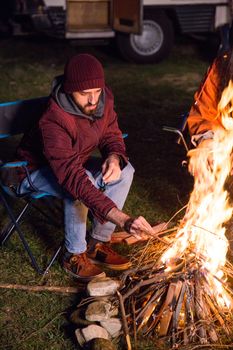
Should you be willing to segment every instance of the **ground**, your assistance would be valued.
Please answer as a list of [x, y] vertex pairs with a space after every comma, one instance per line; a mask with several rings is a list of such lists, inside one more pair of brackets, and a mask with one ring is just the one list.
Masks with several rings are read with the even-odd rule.
[[[191, 40], [183, 40], [177, 43], [169, 59], [159, 64], [143, 65], [139, 66], [122, 61], [112, 46], [99, 48], [87, 47], [72, 47], [67, 42], [32, 38], [13, 38], [0, 40], [0, 68], [1, 72], [0, 91], [0, 102], [43, 96], [49, 94], [52, 78], [62, 73], [65, 60], [76, 52], [88, 52], [96, 55], [103, 63], [106, 74], [106, 80], [113, 90], [115, 97], [115, 108], [118, 114], [120, 126], [123, 132], [129, 135], [126, 141], [129, 157], [136, 170], [134, 182], [125, 206], [125, 211], [134, 216], [143, 215], [153, 224], [169, 219], [176, 211], [186, 204], [192, 187], [192, 179], [181, 163], [185, 156], [183, 148], [175, 143], [175, 137], [162, 130], [164, 125], [176, 126], [180, 119], [180, 115], [189, 110], [195, 92], [214, 54], [203, 50], [202, 46]], [[0, 296], [0, 349], [25, 350], [39, 349], [58, 350], [63, 349], [70, 350], [78, 348], [74, 337], [74, 327], [69, 320], [69, 315], [79, 301], [79, 296], [50, 293], [31, 293], [1, 289]], [[28, 285], [44, 284], [49, 285], [73, 286], [78, 284], [64, 273], [59, 263], [55, 263], [44, 280], [34, 272], [17, 237], [15, 237], [0, 251], [0, 284], [13, 283]], [[42, 264], [62, 237], [62, 227], [58, 230], [45, 224], [37, 214], [31, 213], [29, 222], [24, 222], [23, 227], [34, 250]], [[139, 340], [137, 349], [156, 349], [153, 339]], [[12, 144], [3, 143], [0, 150], [1, 154], [11, 153]], [[6, 220], [4, 209], [0, 207], [1, 227]], [[118, 247], [123, 253], [128, 254], [128, 247]], [[124, 345], [118, 347], [124, 349]]]

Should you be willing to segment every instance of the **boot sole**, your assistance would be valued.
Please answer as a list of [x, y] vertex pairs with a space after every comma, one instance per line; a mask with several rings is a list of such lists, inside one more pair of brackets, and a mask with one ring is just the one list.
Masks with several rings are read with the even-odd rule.
[[77, 279], [82, 282], [88, 282], [94, 279], [94, 278], [105, 277], [106, 277], [106, 276], [105, 272], [103, 272], [99, 274], [94, 276], [86, 277], [79, 276], [71, 271], [67, 269], [64, 267], [63, 266], [64, 271], [73, 277]]
[[97, 265], [105, 267], [109, 269], [119, 271], [126, 270], [132, 266], [133, 265], [129, 262], [124, 264], [118, 265], [110, 264], [102, 262], [89, 258], [92, 262], [93, 263]]

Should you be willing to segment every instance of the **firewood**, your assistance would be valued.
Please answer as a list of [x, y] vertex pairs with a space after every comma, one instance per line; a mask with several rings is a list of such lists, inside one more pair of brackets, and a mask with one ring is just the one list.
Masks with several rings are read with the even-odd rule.
[[206, 344], [208, 341], [207, 342], [206, 322], [204, 322], [206, 319], [204, 312], [203, 301], [203, 295], [201, 287], [200, 279], [200, 275], [197, 273], [195, 273], [195, 286], [194, 284], [195, 290], [195, 309], [197, 318], [201, 321], [201, 323], [198, 328], [198, 334], [200, 338], [200, 343], [202, 344]]
[[173, 311], [175, 310], [176, 305], [182, 286], [183, 283], [181, 281], [177, 281], [177, 282], [171, 282], [167, 293], [167, 297], [165, 301], [166, 306], [161, 319], [159, 335], [163, 336], [167, 335], [171, 320], [173, 315]]
[[111, 237], [111, 243], [120, 243], [127, 238], [131, 236], [130, 234], [124, 231], [120, 232], [114, 232]]
[[22, 290], [30, 292], [47, 292], [63, 293], [67, 294], [76, 293], [80, 292], [80, 287], [75, 287], [55, 286], [31, 286], [27, 285], [11, 284], [0, 284], [0, 288], [5, 289]]
[[114, 232], [111, 237], [111, 243], [119, 243], [123, 242], [129, 245], [131, 245], [139, 242], [143, 242], [153, 238], [157, 238], [159, 235], [159, 233], [163, 234], [165, 230], [167, 230], [168, 225], [166, 222], [162, 222], [162, 223], [156, 225], [152, 227], [153, 231], [153, 235], [150, 231], [150, 234], [146, 233], [141, 233], [140, 236], [135, 237], [135, 236], [124, 231], [122, 232]]
[[184, 296], [186, 288], [186, 284], [184, 283], [182, 283], [182, 287], [180, 293], [177, 303], [177, 305], [175, 309], [175, 313], [173, 322], [173, 326], [176, 330], [178, 327], [178, 321], [180, 313], [184, 299]]
[[228, 335], [230, 332], [228, 328], [229, 327], [226, 327], [225, 323], [217, 308], [211, 300], [209, 296], [207, 295], [205, 295], [206, 300], [208, 304], [214, 315], [219, 322], [221, 326]]
[[131, 350], [132, 348], [130, 338], [129, 330], [127, 321], [125, 311], [124, 302], [121, 294], [118, 290], [117, 292], [117, 296], [118, 294], [120, 308], [121, 312], [123, 327], [125, 337], [127, 346], [127, 350]]
[[164, 273], [162, 273], [150, 279], [143, 281], [143, 280], [141, 281], [125, 294], [123, 296], [123, 300], [127, 299], [128, 297], [134, 293], [139, 289], [144, 286], [148, 285], [149, 284], [156, 283], [163, 279], [167, 277], [168, 276]]

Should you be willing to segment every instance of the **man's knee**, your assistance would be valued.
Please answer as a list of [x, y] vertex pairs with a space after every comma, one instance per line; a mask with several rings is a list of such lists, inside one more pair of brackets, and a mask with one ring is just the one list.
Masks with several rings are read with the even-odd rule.
[[122, 179], [125, 179], [129, 181], [132, 181], [134, 174], [135, 170], [129, 161], [126, 166], [123, 169], [121, 175], [122, 175]]

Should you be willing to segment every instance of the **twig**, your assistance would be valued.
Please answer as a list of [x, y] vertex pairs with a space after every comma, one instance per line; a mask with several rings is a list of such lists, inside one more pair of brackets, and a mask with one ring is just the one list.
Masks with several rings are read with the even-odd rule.
[[119, 300], [120, 307], [122, 319], [123, 325], [124, 334], [126, 339], [127, 349], [130, 350], [132, 349], [130, 338], [128, 325], [127, 321], [126, 316], [124, 305], [123, 299], [121, 294], [118, 290], [117, 293]]
[[143, 286], [150, 285], [148, 284], [156, 283], [162, 279], [167, 278], [169, 281], [169, 279], [167, 275], [168, 274], [162, 273], [154, 277], [146, 280], [142, 280], [136, 285], [125, 294], [124, 293], [123, 300], [125, 300], [131, 295], [134, 293], [135, 293], [135, 291]]
[[133, 297], [132, 300], [132, 306], [133, 322], [133, 328], [134, 338], [134, 342], [135, 350], [137, 350], [137, 335], [136, 324], [135, 309], [135, 301]]
[[167, 225], [182, 211], [188, 207], [188, 204], [187, 204], [180, 209], [168, 220]]
[[226, 345], [218, 344], [211, 344], [213, 343], [209, 344], [211, 343], [207, 344], [196, 345], [191, 348], [190, 349], [190, 350], [201, 349], [205, 347], [207, 348], [208, 346], [211, 350], [211, 348], [216, 348], [217, 350], [222, 349], [232, 349], [233, 344]]
[[217, 234], [216, 233], [209, 230], [205, 228], [198, 225], [192, 224], [193, 227], [200, 229], [213, 235], [217, 237], [218, 239], [226, 241], [225, 240], [223, 237], [221, 237]]
[[45, 291], [61, 293], [69, 294], [74, 293], [78, 293], [80, 290], [81, 289], [77, 287], [73, 287], [53, 286], [33, 286], [14, 284], [0, 284], [0, 288], [5, 289], [22, 290], [32, 292], [45, 292]]

